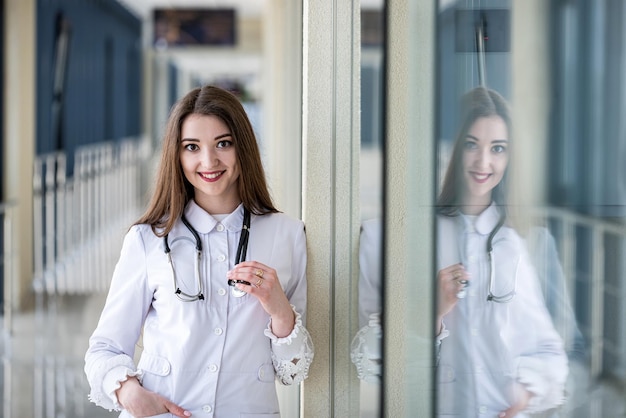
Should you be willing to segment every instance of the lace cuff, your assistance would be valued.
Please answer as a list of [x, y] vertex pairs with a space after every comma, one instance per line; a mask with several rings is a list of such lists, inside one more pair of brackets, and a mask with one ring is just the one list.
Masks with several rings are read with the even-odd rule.
[[370, 383], [380, 383], [382, 371], [382, 328], [380, 324], [380, 315], [375, 313], [370, 315], [369, 323], [360, 329], [352, 340], [351, 347], [351, 360], [357, 370], [357, 374], [358, 378]]
[[443, 340], [444, 339], [448, 337], [450, 332], [449, 331], [446, 327], [444, 321], [442, 320], [442, 324], [441, 332], [437, 335], [435, 339], [435, 343], [436, 347], [440, 347], [441, 344]]
[[295, 316], [295, 324], [291, 333], [285, 337], [278, 337], [271, 332], [271, 318], [264, 333], [271, 340], [272, 350], [271, 356], [276, 375], [281, 384], [288, 385], [296, 384], [301, 382], [308, 377], [309, 368], [314, 356], [314, 349], [312, 340], [309, 333], [302, 324], [302, 318], [293, 305], [292, 306]]
[[134, 362], [128, 355], [117, 355], [107, 360], [104, 365], [98, 369], [93, 377], [93, 382], [100, 382], [100, 384], [92, 385], [92, 389], [88, 397], [91, 402], [110, 411], [120, 411], [121, 407], [114, 392], [121, 387], [121, 382], [125, 381], [131, 376], [137, 376], [141, 381], [142, 373], [135, 370]]
[[435, 338], [435, 345], [436, 365], [438, 365], [439, 364], [441, 348], [442, 341], [449, 336], [450, 332], [449, 331], [446, 327], [444, 322], [442, 319], [442, 326], [441, 331]]

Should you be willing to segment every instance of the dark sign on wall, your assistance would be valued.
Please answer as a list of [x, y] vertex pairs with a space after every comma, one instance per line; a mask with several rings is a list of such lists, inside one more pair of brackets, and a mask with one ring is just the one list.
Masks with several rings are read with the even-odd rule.
[[236, 42], [236, 15], [234, 9], [154, 9], [154, 45], [158, 47], [187, 46], [195, 45], [202, 46], [234, 46]]

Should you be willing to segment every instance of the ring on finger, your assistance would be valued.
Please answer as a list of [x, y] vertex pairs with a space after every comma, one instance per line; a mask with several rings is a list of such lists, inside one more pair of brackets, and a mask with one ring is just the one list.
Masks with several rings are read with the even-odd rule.
[[256, 287], [258, 288], [262, 285], [263, 281], [263, 280], [261, 277], [255, 284]]
[[261, 278], [263, 277], [264, 271], [260, 269], [257, 269], [255, 273], [255, 275]]

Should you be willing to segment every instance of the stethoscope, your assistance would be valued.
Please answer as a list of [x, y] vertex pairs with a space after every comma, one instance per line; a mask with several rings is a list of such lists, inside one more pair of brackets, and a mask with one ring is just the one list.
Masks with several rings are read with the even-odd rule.
[[[200, 264], [202, 256], [202, 243], [199, 235], [183, 214], [181, 217], [182, 222], [194, 237], [196, 254], [195, 263], [195, 273], [198, 291], [196, 294], [190, 294], [182, 291], [179, 287], [175, 269], [171, 255], [171, 250], [168, 239], [169, 234], [164, 235], [164, 251], [166, 255], [172, 271], [175, 293], [176, 297], [182, 301], [189, 302], [205, 299], [203, 292], [203, 285], [200, 274]], [[250, 212], [244, 207], [243, 221], [242, 228], [237, 250], [235, 264], [236, 265], [245, 260], [248, 244], [250, 232]], [[232, 294], [236, 297], [242, 297], [247, 293], [234, 287], [236, 283], [251, 284], [243, 280], [228, 280], [228, 285], [232, 287]]]
[[505, 218], [503, 214], [498, 222], [498, 223], [491, 232], [487, 241], [487, 252], [489, 260], [490, 271], [489, 280], [489, 285], [487, 299], [489, 301], [500, 303], [506, 303], [512, 300], [516, 293], [517, 274], [515, 274], [513, 285], [513, 289], [509, 292], [500, 296], [493, 295], [493, 284], [495, 280], [495, 262], [493, 254], [493, 239], [505, 222]]
[[[497, 224], [490, 233], [486, 245], [486, 249], [489, 261], [489, 283], [487, 301], [499, 303], [506, 303], [512, 300], [516, 293], [516, 287], [517, 275], [515, 273], [513, 289], [505, 294], [498, 296], [494, 295], [493, 290], [493, 285], [495, 281], [495, 261], [493, 253], [493, 239], [505, 222], [505, 217], [503, 214], [500, 218]], [[467, 280], [460, 281], [463, 286], [456, 296], [460, 299], [466, 298], [466, 286], [470, 284]]]

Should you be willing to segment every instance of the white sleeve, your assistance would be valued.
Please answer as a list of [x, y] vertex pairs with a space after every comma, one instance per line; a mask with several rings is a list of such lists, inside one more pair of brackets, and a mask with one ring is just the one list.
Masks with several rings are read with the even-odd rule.
[[139, 338], [144, 319], [151, 303], [152, 295], [146, 284], [146, 254], [139, 227], [132, 227], [125, 237], [119, 260], [116, 266], [105, 305], [96, 328], [89, 340], [89, 346], [85, 356], [85, 364], [84, 368], [91, 390], [88, 398], [97, 405], [110, 410], [119, 410], [120, 407], [114, 394], [121, 382], [126, 380], [128, 376], [140, 376], [133, 361], [135, 346]]
[[308, 377], [309, 368], [313, 360], [314, 354], [314, 346], [310, 335], [305, 326], [306, 320], [307, 287], [306, 276], [307, 251], [306, 246], [306, 236], [303, 222], [299, 224], [299, 228], [294, 236], [294, 240], [290, 248], [292, 257], [292, 275], [284, 290], [295, 314], [295, 325], [290, 335], [282, 338], [276, 337], [271, 330], [271, 319], [264, 334], [271, 340], [272, 359], [277, 378], [284, 385], [298, 384]]
[[[517, 290], [516, 296], [511, 303], [511, 327], [502, 333], [510, 333], [511, 343], [517, 350], [516, 366], [517, 380], [522, 384], [533, 394], [528, 407], [528, 412], [534, 413], [550, 409], [562, 404], [565, 399], [565, 385], [568, 373], [568, 362], [562, 340], [554, 328], [551, 318], [546, 307], [536, 274], [528, 258], [528, 254], [524, 251], [520, 261]], [[512, 329], [520, 326], [524, 327], [525, 333]]]
[[382, 330], [379, 312], [371, 314], [369, 323], [361, 328], [356, 334], [351, 343], [351, 360], [356, 368], [358, 378], [371, 383], [380, 383], [382, 372]]
[[290, 385], [300, 383], [308, 377], [309, 368], [313, 360], [314, 354], [314, 349], [312, 340], [307, 330], [303, 325], [301, 316], [292, 305], [296, 317], [294, 329], [288, 336], [281, 338], [275, 336], [271, 330], [271, 318], [266, 330], [264, 331], [266, 336], [271, 339], [272, 349], [272, 360], [277, 377], [280, 382], [285, 385]]
[[372, 314], [380, 314], [382, 307], [381, 297], [382, 293], [382, 225], [382, 219], [372, 219], [363, 222], [361, 228], [359, 244], [359, 266], [358, 299], [359, 327], [362, 328], [368, 325]]

